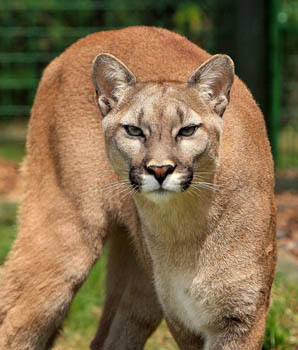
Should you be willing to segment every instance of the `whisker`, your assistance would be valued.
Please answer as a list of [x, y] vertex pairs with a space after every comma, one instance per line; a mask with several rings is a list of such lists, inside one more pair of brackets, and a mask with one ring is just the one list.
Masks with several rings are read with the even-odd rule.
[[125, 188], [122, 186], [126, 186], [126, 184], [116, 184], [109, 187], [100, 189], [102, 190], [100, 191], [106, 191], [111, 190], [113, 191], [118, 189], [119, 190]]
[[206, 182], [198, 181], [194, 181], [193, 184], [203, 187], [201, 186], [207, 186], [211, 188], [216, 188], [217, 190], [217, 186], [213, 184]]
[[197, 174], [205, 174], [212, 175], [212, 173], [205, 171], [194, 171], [196, 170], [193, 171], [194, 175]]
[[109, 169], [105, 170], [101, 173], [109, 175], [107, 174], [111, 173], [118, 175], [116, 174], [120, 173], [123, 174], [127, 174], [129, 173], [128, 170], [121, 169], [115, 168], [115, 170], [113, 169]]
[[198, 187], [207, 189], [215, 191], [220, 191], [220, 189], [216, 186], [213, 184], [208, 183], [204, 182], [192, 182], [193, 186], [193, 187], [197, 187], [198, 189]]
[[197, 183], [201, 183], [208, 184], [216, 186], [216, 184], [214, 183], [209, 182], [205, 181], [193, 181], [191, 182]]
[[118, 185], [128, 184], [131, 182], [128, 180], [122, 180], [120, 181], [115, 182], [111, 183], [110, 183], [102, 187], [102, 189], [105, 189], [117, 186]]
[[200, 176], [213, 175], [213, 174], [206, 172], [197, 172], [195, 173], [194, 171], [193, 176]]
[[200, 188], [196, 186], [191, 186], [191, 188], [195, 194], [199, 197], [201, 194], [202, 193], [201, 188]]
[[97, 175], [98, 178], [105, 177], [110, 177], [114, 175], [115, 174], [116, 177], [118, 175], [116, 173], [112, 174], [112, 173], [108, 174], [101, 174]]
[[119, 191], [127, 187], [127, 184], [114, 184], [116, 185], [103, 189], [102, 188], [102, 192], [104, 190], [109, 191], [113, 191], [108, 193], [116, 193], [115, 191], [119, 190]]
[[210, 177], [205, 175], [199, 174], [194, 174], [193, 177], [195, 179], [209, 179]]
[[112, 199], [118, 195], [120, 195], [120, 194], [125, 192], [129, 190], [129, 188], [127, 187], [125, 188], [120, 191], [115, 193], [110, 197], [109, 198], [110, 201]]
[[196, 197], [197, 195], [194, 191], [192, 187], [189, 187], [186, 192], [187, 193], [192, 197]]
[[123, 200], [130, 195], [132, 195], [137, 192], [134, 187], [133, 187], [129, 189], [128, 192], [123, 195], [120, 199], [121, 202]]
[[214, 188], [219, 191], [224, 188], [222, 187], [224, 186], [217, 184], [205, 182], [200, 182], [203, 184], [211, 187]]

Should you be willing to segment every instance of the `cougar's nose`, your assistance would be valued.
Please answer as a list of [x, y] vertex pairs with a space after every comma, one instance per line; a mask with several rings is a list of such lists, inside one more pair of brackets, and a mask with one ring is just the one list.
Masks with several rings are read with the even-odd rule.
[[167, 176], [167, 175], [172, 174], [175, 168], [176, 167], [171, 165], [167, 165], [157, 166], [152, 165], [145, 168], [147, 170], [149, 174], [153, 175], [160, 184], [164, 181]]

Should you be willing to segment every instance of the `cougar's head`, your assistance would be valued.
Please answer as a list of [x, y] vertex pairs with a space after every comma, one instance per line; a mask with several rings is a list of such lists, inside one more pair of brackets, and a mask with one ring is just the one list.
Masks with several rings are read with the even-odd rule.
[[196, 70], [185, 83], [160, 82], [152, 83], [138, 83], [135, 76], [125, 65], [112, 55], [106, 54], [99, 54], [93, 62], [92, 71], [92, 78], [95, 89], [95, 100], [103, 117], [103, 130], [105, 138], [107, 157], [118, 175], [143, 196], [155, 201], [170, 199], [183, 193], [189, 193], [197, 191], [201, 187], [212, 186], [212, 178], [217, 165], [218, 155], [222, 125], [222, 116], [229, 101], [229, 94], [234, 76], [234, 66], [232, 61], [227, 55], [217, 55], [213, 56]]

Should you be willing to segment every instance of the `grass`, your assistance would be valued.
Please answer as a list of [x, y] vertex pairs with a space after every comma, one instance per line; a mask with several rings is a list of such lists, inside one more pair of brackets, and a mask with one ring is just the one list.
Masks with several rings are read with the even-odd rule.
[[5, 204], [0, 205], [0, 265], [3, 263], [6, 256], [10, 248], [12, 241], [14, 240], [17, 228], [16, 225], [16, 205], [10, 204]]
[[24, 150], [24, 144], [20, 143], [10, 144], [12, 143], [6, 142], [1, 140], [0, 147], [0, 158], [5, 159], [14, 160], [12, 161], [20, 162], [23, 158], [25, 153]]
[[293, 125], [288, 125], [280, 130], [278, 140], [278, 153], [277, 157], [276, 162], [277, 167], [281, 169], [288, 168], [298, 168], [298, 127]]
[[[93, 269], [88, 279], [78, 293], [72, 305], [69, 315], [64, 324], [64, 330], [62, 334], [55, 345], [54, 350], [87, 350], [92, 337], [95, 333], [101, 312], [104, 299], [105, 269], [106, 255], [104, 252], [103, 256]], [[293, 350], [298, 349], [298, 294], [297, 281], [291, 279], [286, 275], [280, 273], [276, 275], [272, 293], [272, 304], [267, 318], [266, 333], [263, 350]], [[16, 235], [17, 227], [15, 219], [17, 208], [14, 204], [0, 204], [0, 265], [2, 264]], [[163, 322], [147, 343], [146, 350], [177, 350], [178, 348], [171, 336], [164, 322]], [[16, 147], [0, 143], [0, 157], [11, 159], [18, 161], [23, 157], [24, 152], [22, 147]]]
[[298, 349], [298, 297], [297, 280], [295, 281], [287, 277], [284, 273], [276, 273], [275, 280], [272, 291], [272, 304], [268, 314], [266, 326], [266, 332], [263, 349], [270, 350], [276, 349], [281, 350], [290, 350]]
[[17, 120], [12, 123], [5, 123], [0, 121], [0, 158], [2, 158], [19, 162], [23, 159], [25, 153], [25, 149], [24, 149], [27, 126], [28, 121], [24, 120]]

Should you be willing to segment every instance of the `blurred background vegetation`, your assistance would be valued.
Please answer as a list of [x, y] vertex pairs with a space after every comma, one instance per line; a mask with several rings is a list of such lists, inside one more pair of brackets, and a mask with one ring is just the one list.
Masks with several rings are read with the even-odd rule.
[[0, 7], [0, 122], [6, 124], [16, 120], [20, 121], [28, 118], [37, 85], [42, 71], [51, 59], [56, 56], [77, 39], [95, 31], [119, 28], [130, 25], [152, 25], [165, 27], [185, 35], [191, 40], [212, 53], [221, 52], [231, 55], [236, 64], [236, 72], [246, 83], [251, 90], [265, 115], [277, 168], [298, 167], [298, 82], [298, 0], [252, 0], [244, 2], [233, 0], [203, 0], [199, 1], [161, 0], [157, 1], [149, 0], [138, 1], [134, 0], [86, 0], [82, 1], [48, 0], [43, 1], [31, 0], [1, 0]]
[[[251, 90], [264, 113], [277, 169], [298, 169], [298, 0], [252, 0], [248, 1], [226, 0], [141, 0], [75, 0], [71, 1], [61, 0], [1, 0], [0, 5], [0, 157], [20, 162], [23, 157], [27, 122], [39, 79], [43, 70], [51, 60], [77, 39], [96, 31], [114, 29], [132, 25], [151, 25], [164, 27], [187, 36], [190, 40], [212, 53], [228, 53], [235, 61], [237, 74], [241, 77]], [[95, 330], [104, 298], [104, 273], [105, 257], [96, 266], [87, 282], [80, 291], [71, 310], [70, 316], [65, 324], [65, 329], [54, 350], [67, 350], [86, 349]], [[297, 274], [278, 273], [273, 292], [273, 302], [268, 319], [264, 350], [272, 349], [291, 350], [298, 349], [298, 311]], [[2, 264], [16, 232], [15, 220], [16, 204], [0, 204], [0, 264]], [[177, 349], [164, 323], [148, 344], [146, 349]], [[290, 265], [285, 265], [284, 271], [292, 270]]]

